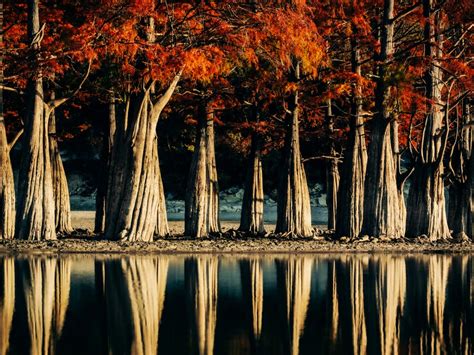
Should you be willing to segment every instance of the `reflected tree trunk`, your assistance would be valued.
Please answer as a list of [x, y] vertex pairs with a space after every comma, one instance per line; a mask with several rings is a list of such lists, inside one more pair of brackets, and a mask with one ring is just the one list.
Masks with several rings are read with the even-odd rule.
[[349, 269], [350, 271], [349, 286], [350, 294], [351, 314], [352, 342], [354, 354], [365, 354], [367, 350], [367, 345], [368, 341], [367, 336], [367, 330], [365, 312], [364, 283], [364, 271], [367, 272], [367, 266], [363, 259], [352, 257], [351, 256]]
[[55, 341], [53, 331], [53, 323], [55, 307], [55, 283], [57, 264], [56, 260], [52, 258], [33, 257], [27, 261], [27, 269], [23, 270], [23, 289], [25, 294], [30, 340], [30, 354], [43, 354], [45, 355], [54, 353]]
[[13, 257], [4, 257], [0, 259], [0, 355], [6, 355], [9, 348], [9, 344], [10, 334], [15, 306], [15, 265]]
[[218, 276], [218, 259], [214, 256], [201, 256], [197, 258], [187, 259], [185, 262], [185, 281], [187, 290], [188, 304], [191, 308], [189, 312], [193, 321], [191, 326], [192, 330], [193, 344], [197, 344], [198, 355], [212, 355], [214, 351], [215, 332], [217, 319]]
[[446, 346], [444, 320], [445, 322], [445, 308], [447, 293], [447, 287], [448, 277], [451, 267], [451, 258], [441, 255], [435, 255], [428, 258], [428, 275], [426, 301], [426, 311], [429, 328], [423, 332], [420, 344], [423, 352], [437, 355], [443, 353]]
[[285, 306], [286, 319], [287, 321], [289, 353], [293, 355], [299, 354], [299, 348], [300, 338], [303, 334], [307, 311], [310, 299], [311, 285], [311, 277], [313, 261], [310, 257], [302, 257], [290, 256], [288, 260], [277, 260], [277, 281], [283, 296], [282, 304]]
[[62, 333], [63, 328], [69, 303], [70, 290], [71, 280], [71, 271], [72, 261], [69, 257], [65, 257], [57, 259], [57, 265], [55, 285], [55, 307], [54, 311], [55, 317], [54, 323], [55, 327], [55, 335], [59, 337]]
[[168, 267], [168, 257], [131, 257], [121, 260], [117, 259], [105, 263], [105, 279], [104, 286], [107, 311], [108, 343], [108, 351], [112, 354], [132, 354], [137, 355], [156, 354], [158, 350], [159, 327], [164, 304]]
[[380, 354], [395, 354], [400, 352], [400, 337], [401, 333], [400, 322], [400, 318], [404, 311], [404, 304], [406, 293], [406, 274], [405, 259], [402, 257], [380, 256], [378, 264], [378, 276], [376, 280], [376, 303], [378, 315], [378, 325], [380, 344]]
[[197, 238], [205, 237], [212, 233], [219, 233], [221, 229], [219, 217], [219, 195], [214, 143], [214, 113], [207, 103], [201, 103], [199, 110], [198, 124], [199, 124], [189, 176], [186, 190], [185, 209], [185, 235]]
[[260, 258], [253, 258], [251, 259], [240, 261], [240, 269], [242, 286], [244, 303], [249, 305], [250, 310], [246, 312], [251, 315], [250, 320], [252, 332], [251, 340], [253, 351], [253, 353], [260, 353], [259, 344], [262, 332], [263, 310], [263, 272]]

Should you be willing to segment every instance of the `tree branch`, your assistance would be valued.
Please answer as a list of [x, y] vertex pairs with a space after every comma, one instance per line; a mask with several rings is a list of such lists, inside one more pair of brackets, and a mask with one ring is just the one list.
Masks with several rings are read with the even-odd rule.
[[8, 145], [8, 151], [10, 152], [16, 143], [22, 135], [24, 132], [24, 128], [23, 128], [19, 130], [13, 139]]
[[157, 122], [162, 111], [167, 104], [171, 98], [174, 92], [183, 72], [184, 68], [183, 67], [173, 79], [168, 88], [165, 92], [160, 98], [153, 106], [151, 114], [152, 121], [153, 120]]

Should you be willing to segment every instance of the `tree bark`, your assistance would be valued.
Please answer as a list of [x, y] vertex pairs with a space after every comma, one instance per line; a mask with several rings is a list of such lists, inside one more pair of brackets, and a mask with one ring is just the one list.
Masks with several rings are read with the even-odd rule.
[[155, 237], [164, 237], [170, 234], [168, 225], [166, 205], [166, 201], [162, 179], [161, 175], [161, 171], [159, 163], [158, 152], [158, 143], [156, 139], [156, 166], [158, 189], [158, 203], [157, 220], [157, 224], [155, 230]]
[[[367, 161], [367, 153], [365, 139], [365, 134], [364, 121], [361, 114], [362, 110], [362, 95], [360, 85], [356, 84], [354, 96], [351, 111], [352, 117], [348, 145], [344, 154], [344, 160], [342, 166], [341, 178], [338, 196], [338, 202], [336, 220], [336, 236], [347, 236], [351, 238], [357, 237], [360, 233], [362, 227], [364, 202], [364, 186]], [[360, 51], [355, 40], [352, 40], [352, 71], [359, 76], [361, 75], [360, 56]]]
[[454, 172], [455, 176], [452, 183], [449, 188], [448, 224], [452, 231], [453, 237], [460, 240], [468, 238], [474, 239], [473, 232], [473, 195], [474, 187], [473, 183], [474, 169], [474, 158], [472, 153], [474, 146], [474, 139], [469, 104], [465, 102], [463, 108], [463, 120], [462, 124], [467, 126], [462, 131], [460, 138], [459, 136], [457, 147], [455, 147], [455, 154], [450, 164], [457, 165]]
[[3, 115], [3, 107], [1, 107], [0, 115], [0, 167], [1, 165], [0, 174], [0, 239], [11, 239], [14, 237], [15, 229], [15, 194], [14, 179], [10, 157], [10, 148], [7, 139], [5, 125]]
[[156, 230], [159, 196], [158, 167], [156, 128], [161, 112], [170, 99], [181, 76], [181, 72], [175, 76], [165, 93], [153, 103], [149, 93], [154, 82], [149, 83], [146, 89], [139, 93], [129, 94], [123, 116], [118, 122], [112, 154], [112, 161], [110, 170], [106, 202], [105, 235], [106, 239], [134, 241], [151, 241]]
[[[289, 122], [286, 139], [280, 179], [278, 190], [277, 209], [277, 220], [275, 233], [286, 233], [304, 237], [308, 237], [313, 235], [313, 229], [311, 225], [311, 211], [309, 191], [307, 183], [305, 171], [301, 157], [299, 138], [299, 113], [298, 92], [296, 91], [292, 96], [289, 106], [290, 113], [289, 116]], [[295, 73], [296, 82], [300, 80], [299, 72], [299, 65], [297, 63]]]
[[116, 123], [116, 105], [113, 98], [112, 98], [108, 105], [108, 123], [107, 128], [105, 131], [104, 140], [101, 155], [101, 165], [98, 180], [98, 184], [96, 196], [96, 209], [94, 233], [103, 233], [105, 229], [105, 218], [106, 198], [109, 173], [111, 161], [111, 155], [114, 139]]
[[[337, 159], [331, 158], [328, 162], [328, 166], [326, 172], [326, 182], [327, 188], [326, 203], [328, 211], [328, 230], [333, 230], [336, 228], [337, 208], [337, 199], [339, 187], [340, 179]], [[326, 122], [328, 126], [328, 130], [330, 135], [334, 135], [334, 126], [331, 103], [331, 99], [328, 99], [327, 102], [328, 107], [327, 112]], [[336, 153], [335, 145], [333, 140], [331, 138], [331, 144], [329, 154], [330, 157], [335, 157]]]
[[207, 105], [202, 104], [200, 108], [199, 119], [199, 126], [195, 144], [194, 152], [187, 184], [185, 204], [185, 234], [195, 238], [205, 237], [210, 233], [220, 232], [218, 182], [215, 158], [214, 141], [213, 112], [208, 109]]
[[[435, 28], [435, 23], [440, 23], [435, 18], [432, 8], [432, 0], [423, 0], [423, 8], [425, 23], [425, 56], [431, 60], [425, 75], [426, 93], [428, 100], [428, 111], [425, 118], [422, 142], [420, 149], [420, 156], [418, 157], [409, 191], [407, 212], [406, 237], [413, 237], [426, 234], [431, 240], [447, 239], [450, 235], [447, 220], [445, 204], [443, 173], [444, 175], [443, 158], [445, 147], [443, 143], [444, 136], [439, 132], [443, 131], [443, 116], [439, 108], [441, 104], [442, 73], [437, 58], [441, 58], [441, 38], [439, 34], [439, 29]], [[445, 126], [444, 131], [449, 129]]]
[[[46, 105], [45, 114], [45, 119], [49, 121], [48, 125], [49, 143], [49, 147], [51, 162], [54, 200], [56, 232], [61, 234], [66, 235], [72, 232], [70, 203], [69, 192], [66, 175], [60, 154], [58, 145], [56, 127], [56, 119], [54, 109], [49, 109]], [[56, 98], [53, 92], [51, 96], [52, 101]]]
[[[54, 201], [51, 162], [49, 150], [48, 123], [44, 114], [44, 94], [41, 73], [37, 73], [35, 77], [29, 78], [27, 86], [27, 115], [25, 121], [24, 143], [22, 147], [22, 156], [19, 176], [16, 224], [16, 237], [20, 239], [39, 240], [45, 240], [56, 239], [54, 213]], [[37, 52], [40, 46], [41, 34], [39, 15], [39, 0], [28, 0], [28, 37], [33, 51]]]
[[252, 141], [250, 154], [248, 158], [248, 167], [244, 190], [244, 193], [242, 205], [240, 225], [239, 230], [256, 234], [261, 234], [265, 233], [264, 224], [264, 203], [263, 180], [263, 175], [259, 137], [255, 133], [252, 137]]
[[375, 93], [375, 111], [368, 153], [367, 168], [364, 186], [364, 203], [363, 222], [361, 233], [376, 237], [385, 236], [393, 238], [401, 237], [404, 233], [404, 226], [400, 219], [400, 211], [401, 205], [397, 181], [398, 168], [397, 159], [394, 149], [394, 142], [398, 140], [396, 133], [391, 128], [390, 122], [395, 119], [390, 103], [390, 86], [386, 80], [388, 61], [393, 54], [394, 10], [394, 0], [385, 0], [381, 36], [381, 49], [378, 70], [378, 76]]

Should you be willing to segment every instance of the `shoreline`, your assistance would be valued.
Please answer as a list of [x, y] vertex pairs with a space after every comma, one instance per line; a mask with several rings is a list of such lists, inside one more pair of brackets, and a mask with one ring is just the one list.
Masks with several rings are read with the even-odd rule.
[[0, 241], [0, 254], [18, 255], [23, 254], [119, 254], [123, 255], [144, 254], [249, 254], [288, 254], [297, 253], [301, 254], [344, 253], [391, 253], [395, 254], [420, 253], [474, 254], [474, 243], [470, 242], [461, 243], [446, 241], [441, 242], [397, 241], [364, 241], [344, 242], [323, 240], [319, 238], [315, 240], [296, 239], [260, 238], [236, 239], [223, 237], [219, 238], [193, 239], [172, 237], [167, 239], [159, 239], [152, 242], [129, 242], [98, 240], [89, 237], [69, 237], [51, 241], [39, 241], [6, 240]]

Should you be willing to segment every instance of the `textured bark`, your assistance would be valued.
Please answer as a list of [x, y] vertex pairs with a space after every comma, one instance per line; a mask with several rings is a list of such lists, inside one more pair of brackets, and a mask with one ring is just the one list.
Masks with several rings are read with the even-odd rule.
[[[198, 355], [212, 355], [214, 351], [215, 332], [217, 319], [218, 276], [218, 259], [213, 256], [201, 256], [195, 259], [189, 259], [185, 261], [185, 280], [188, 300], [187, 304], [190, 306], [189, 313], [192, 319], [191, 331], [193, 344], [197, 344]], [[195, 349], [191, 352], [194, 353]]]
[[453, 237], [460, 240], [468, 237], [474, 240], [473, 229], [473, 224], [474, 220], [473, 216], [474, 166], [474, 158], [472, 153], [474, 146], [474, 140], [471, 117], [468, 104], [464, 102], [463, 123], [466, 127], [462, 132], [457, 145], [454, 149], [454, 153], [450, 163], [453, 171], [454, 176], [453, 181], [449, 188], [448, 224], [452, 231]]
[[0, 259], [0, 293], [1, 297], [0, 302], [0, 355], [5, 355], [8, 353], [10, 334], [15, 306], [15, 265], [13, 257], [4, 257]]
[[187, 184], [185, 204], [185, 234], [195, 238], [205, 237], [210, 233], [220, 232], [218, 183], [215, 156], [214, 143], [213, 112], [208, 109], [205, 105], [200, 106], [199, 121], [199, 126], [195, 144], [194, 152]]
[[94, 233], [103, 233], [105, 229], [105, 214], [106, 202], [107, 186], [111, 161], [111, 153], [115, 134], [116, 120], [116, 106], [113, 97], [108, 105], [108, 127], [105, 132], [103, 145], [101, 155], [101, 165], [98, 180], [98, 184], [96, 196], [96, 209]]
[[[338, 198], [338, 202], [336, 220], [336, 236], [347, 236], [351, 238], [357, 237], [360, 233], [362, 227], [364, 202], [364, 186], [367, 161], [367, 153], [365, 139], [365, 134], [364, 121], [361, 115], [362, 109], [362, 103], [361, 90], [358, 84], [355, 89], [355, 93], [351, 110], [352, 117], [348, 144], [344, 154]], [[352, 70], [356, 75], [361, 75], [360, 56], [360, 51], [355, 40], [352, 43]]]
[[[45, 120], [48, 120], [49, 147], [51, 163], [54, 199], [56, 232], [62, 234], [67, 234], [72, 232], [71, 216], [69, 192], [66, 175], [60, 154], [58, 145], [56, 127], [56, 119], [54, 109], [49, 109], [46, 105], [45, 114]], [[55, 100], [54, 93], [53, 92], [50, 99]]]
[[[27, 86], [27, 112], [25, 120], [25, 130], [22, 148], [20, 169], [18, 179], [16, 226], [16, 235], [17, 239], [43, 240], [56, 239], [54, 213], [54, 201], [48, 131], [48, 123], [44, 114], [45, 109], [43, 84], [40, 72], [35, 77], [29, 78]], [[34, 51], [39, 48], [40, 42], [39, 0], [28, 0], [28, 38]]]
[[158, 144], [157, 141], [155, 145], [156, 147], [156, 169], [158, 189], [158, 201], [157, 222], [155, 230], [155, 236], [160, 237], [164, 237], [170, 235], [169, 229], [167, 215], [165, 194], [164, 191], [159, 162], [158, 155]]
[[[311, 224], [311, 211], [309, 191], [305, 171], [301, 157], [299, 138], [299, 113], [298, 92], [295, 92], [292, 96], [291, 102], [289, 102], [289, 119], [280, 179], [278, 188], [277, 211], [277, 220], [275, 233], [287, 233], [305, 237], [312, 236], [313, 232]], [[295, 71], [296, 80], [299, 80], [299, 63]]]
[[11, 239], [14, 237], [15, 229], [15, 193], [14, 180], [10, 156], [10, 148], [7, 139], [3, 115], [3, 107], [0, 107], [0, 167], [0, 239]]
[[130, 94], [125, 105], [125, 111], [120, 120], [117, 121], [117, 132], [115, 136], [108, 185], [106, 203], [105, 238], [115, 240], [140, 241], [151, 241], [155, 232], [157, 220], [159, 197], [158, 163], [156, 129], [161, 112], [170, 99], [182, 74], [178, 73], [164, 94], [153, 103], [150, 94], [152, 82], [144, 92]]
[[262, 262], [260, 258], [251, 258], [251, 259], [240, 261], [240, 270], [243, 296], [244, 302], [248, 306], [246, 313], [250, 316], [248, 316], [251, 332], [251, 339], [252, 353], [260, 353], [261, 351], [259, 346], [262, 332], [263, 310], [263, 303], [264, 299], [263, 290], [263, 275]]
[[[328, 163], [326, 174], [326, 182], [327, 188], [326, 203], [328, 210], [328, 230], [333, 230], [336, 228], [337, 208], [337, 199], [339, 187], [340, 178], [338, 166], [338, 162], [335, 158], [331, 158]], [[328, 127], [329, 134], [332, 135], [334, 134], [334, 126], [332, 110], [331, 104], [331, 99], [328, 99], [327, 102], [328, 107], [326, 120]], [[336, 153], [335, 145], [334, 140], [332, 140], [329, 153], [329, 157], [335, 157]]]
[[313, 261], [310, 257], [299, 257], [293, 256], [285, 261], [277, 260], [277, 281], [283, 297], [282, 302], [285, 308], [286, 319], [288, 332], [287, 347], [286, 353], [294, 355], [298, 355], [300, 338], [303, 333], [310, 298], [311, 286], [311, 276]]
[[108, 354], [128, 354], [141, 355], [158, 353], [159, 330], [164, 304], [169, 261], [166, 257], [132, 257], [121, 260], [117, 259], [105, 263], [105, 280], [104, 284], [107, 326], [111, 328], [108, 334]]
[[255, 133], [252, 138], [251, 152], [248, 158], [248, 167], [244, 190], [243, 200], [242, 205], [240, 225], [239, 230], [256, 234], [261, 234], [265, 233], [264, 224], [264, 203], [263, 180], [263, 174], [259, 138]]
[[428, 104], [428, 111], [425, 118], [423, 134], [419, 157], [418, 157], [409, 191], [407, 213], [406, 236], [411, 237], [426, 235], [432, 240], [447, 239], [450, 235], [447, 220], [445, 204], [443, 174], [444, 176], [443, 158], [445, 147], [443, 143], [444, 136], [440, 132], [449, 128], [443, 126], [443, 115], [440, 110], [441, 100], [441, 91], [443, 84], [441, 70], [437, 63], [442, 54], [441, 49], [441, 39], [436, 25], [435, 16], [432, 9], [432, 0], [423, 0], [423, 6], [425, 21], [425, 56], [431, 60], [425, 75], [426, 93], [428, 100], [434, 102]]
[[393, 53], [394, 11], [394, 0], [385, 0], [381, 36], [381, 50], [378, 68], [378, 76], [375, 93], [375, 114], [371, 134], [371, 141], [369, 145], [366, 176], [364, 184], [364, 201], [363, 224], [361, 233], [376, 237], [385, 236], [395, 238], [404, 235], [404, 226], [400, 218], [401, 213], [400, 209], [403, 205], [400, 201], [397, 178], [398, 170], [397, 158], [394, 149], [394, 143], [399, 139], [389, 123], [395, 119], [390, 106], [390, 87], [386, 80], [388, 62]]

